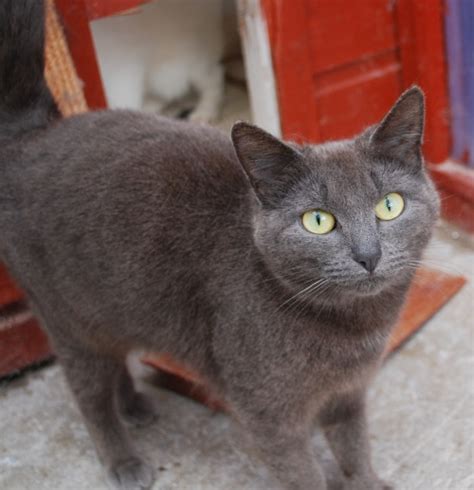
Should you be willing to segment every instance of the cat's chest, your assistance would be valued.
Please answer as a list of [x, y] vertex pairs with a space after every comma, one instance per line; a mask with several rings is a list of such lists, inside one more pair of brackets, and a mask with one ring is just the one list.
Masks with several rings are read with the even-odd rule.
[[387, 336], [382, 330], [357, 334], [326, 333], [316, 336], [311, 340], [307, 340], [305, 355], [307, 364], [304, 376], [312, 391], [327, 392], [334, 392], [350, 390], [366, 383], [376, 368], [384, 350]]

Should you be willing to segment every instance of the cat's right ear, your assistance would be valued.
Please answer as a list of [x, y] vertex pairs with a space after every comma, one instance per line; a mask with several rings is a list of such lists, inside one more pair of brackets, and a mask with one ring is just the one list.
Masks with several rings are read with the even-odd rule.
[[232, 128], [231, 135], [234, 147], [239, 160], [258, 198], [262, 204], [274, 205], [287, 193], [289, 183], [298, 165], [295, 165], [300, 158], [300, 153], [262, 129], [244, 122], [237, 122]]

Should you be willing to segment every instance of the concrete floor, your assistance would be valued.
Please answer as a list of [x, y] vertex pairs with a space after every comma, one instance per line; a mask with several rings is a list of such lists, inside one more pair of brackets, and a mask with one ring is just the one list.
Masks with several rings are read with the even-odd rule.
[[[370, 422], [374, 464], [380, 476], [392, 482], [398, 490], [474, 490], [473, 449], [474, 424], [473, 313], [474, 250], [473, 242], [441, 224], [428, 254], [447, 272], [463, 273], [470, 281], [457, 296], [431, 319], [423, 329], [386, 362], [374, 384], [369, 397]], [[28, 373], [12, 381], [0, 383], [0, 490], [99, 490], [108, 488], [82, 420], [58, 366], [54, 364]], [[265, 471], [240, 448], [238, 434], [227, 416], [214, 413], [194, 402], [140, 381], [141, 387], [153, 396], [159, 409], [160, 419], [153, 427], [135, 430], [133, 436], [147, 458], [155, 464], [159, 476], [153, 489], [206, 490], [267, 490], [271, 487]], [[234, 106], [224, 110], [224, 128], [230, 127], [229, 121], [240, 118], [249, 120], [248, 111], [234, 99], [245, 96], [239, 88], [232, 88], [230, 93]], [[322, 454], [327, 469], [333, 469], [333, 462], [320, 436], [315, 434], [314, 442]]]

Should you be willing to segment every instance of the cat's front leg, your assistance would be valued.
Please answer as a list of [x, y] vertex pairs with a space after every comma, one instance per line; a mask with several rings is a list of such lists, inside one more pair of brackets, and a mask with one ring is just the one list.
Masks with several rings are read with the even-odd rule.
[[370, 453], [370, 447], [366, 420], [365, 391], [358, 391], [353, 393], [336, 396], [324, 407], [319, 418], [326, 437], [336, 459], [345, 477], [344, 490], [391, 490], [394, 488], [381, 480], [372, 469]]
[[284, 417], [256, 414], [247, 414], [237, 416], [246, 431], [260, 460], [266, 464], [276, 481], [277, 486], [271, 487], [286, 490], [327, 490], [326, 480], [324, 474], [311, 449], [310, 428], [301, 426], [297, 427]]

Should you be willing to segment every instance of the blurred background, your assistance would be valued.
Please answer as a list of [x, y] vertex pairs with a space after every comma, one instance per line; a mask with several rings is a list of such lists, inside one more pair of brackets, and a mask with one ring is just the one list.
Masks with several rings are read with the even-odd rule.
[[[474, 1], [468, 0], [154, 0], [48, 0], [46, 78], [64, 116], [108, 108], [136, 109], [218, 126], [227, 132], [236, 120], [250, 120], [283, 139], [314, 143], [352, 136], [380, 120], [403, 91], [416, 83], [425, 91], [427, 106], [424, 155], [442, 198], [442, 217], [418, 280], [391, 345], [395, 349], [423, 324], [425, 329], [388, 360], [371, 394], [377, 464], [386, 479], [403, 482], [396, 488], [413, 489], [465, 490], [474, 488], [472, 415], [474, 410], [473, 341], [472, 332], [474, 261]], [[0, 329], [0, 431], [12, 437], [0, 440], [0, 488], [102, 488], [85, 432], [56, 365], [15, 378], [18, 373], [53, 357], [47, 341], [36, 321], [23, 315]], [[194, 403], [149, 387], [160, 401], [166, 423], [153, 434], [167, 442], [156, 446], [153, 435], [144, 436], [144, 444], [163, 464], [164, 488], [267, 488], [251, 461], [236, 449], [226, 419]], [[210, 403], [178, 368], [164, 359], [150, 359], [166, 376], [161, 383]], [[23, 296], [0, 265], [0, 307], [12, 309]], [[75, 476], [67, 482], [58, 461], [76, 461]], [[30, 446], [29, 429], [44, 429], [44, 438]], [[187, 426], [198, 423], [202, 428], [190, 436]]]

